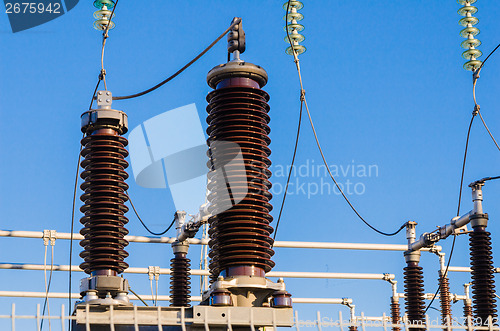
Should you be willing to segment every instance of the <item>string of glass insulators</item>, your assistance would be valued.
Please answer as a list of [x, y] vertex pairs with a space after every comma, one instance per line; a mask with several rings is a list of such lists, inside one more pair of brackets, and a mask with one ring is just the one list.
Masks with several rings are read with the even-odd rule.
[[[111, 21], [112, 17], [111, 16], [113, 7], [115, 6], [115, 0], [95, 0], [94, 5], [98, 10], [94, 14], [94, 18], [96, 19], [94, 23], [94, 28], [97, 30], [104, 31], [109, 24], [108, 30], [115, 28], [115, 23]], [[113, 13], [113, 17], [115, 16]]]
[[479, 50], [475, 48], [482, 44], [476, 37], [480, 32], [479, 28], [474, 27], [479, 21], [476, 17], [472, 16], [478, 11], [477, 7], [471, 5], [477, 1], [475, 0], [457, 0], [463, 7], [458, 10], [458, 13], [464, 17], [459, 20], [459, 24], [465, 27], [460, 31], [460, 35], [467, 39], [460, 44], [462, 48], [467, 49], [462, 53], [462, 57], [467, 61], [463, 66], [464, 69], [473, 71], [479, 68], [482, 62], [477, 60], [483, 53]]
[[298, 44], [306, 38], [298, 32], [304, 31], [304, 26], [297, 22], [300, 21], [305, 17], [301, 14], [297, 12], [304, 7], [302, 2], [293, 0], [294, 1], [288, 1], [284, 3], [283, 7], [287, 12], [284, 18], [287, 23], [285, 30], [286, 32], [288, 29], [288, 35], [284, 38], [286, 43], [294, 45], [292, 50], [292, 46], [286, 47], [286, 53], [293, 56], [293, 49], [298, 55], [303, 53], [307, 50], [305, 46]]

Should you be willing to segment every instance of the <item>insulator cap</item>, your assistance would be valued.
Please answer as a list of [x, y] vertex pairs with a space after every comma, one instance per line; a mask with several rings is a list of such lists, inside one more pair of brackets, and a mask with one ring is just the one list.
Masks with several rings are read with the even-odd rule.
[[473, 58], [477, 58], [481, 56], [482, 54], [483, 53], [479, 50], [475, 49], [470, 49], [468, 50], [467, 50], [462, 53], [462, 57], [467, 60], [471, 60]]
[[467, 62], [463, 65], [464, 70], [472, 71], [474, 70], [480, 66], [482, 62], [478, 60], [471, 60]]
[[478, 28], [474, 27], [468, 27], [460, 31], [460, 35], [464, 38], [468, 38], [469, 34], [473, 36], [475, 36], [479, 34], [480, 32]]
[[94, 109], [86, 112], [81, 115], [81, 131], [84, 133], [89, 133], [99, 129], [107, 128], [111, 128], [115, 130], [120, 134], [125, 134], [128, 130], [128, 118], [126, 114], [122, 111], [110, 109]]
[[475, 17], [469, 16], [470, 17], [465, 17], [459, 20], [459, 24], [465, 27], [467, 27], [468, 24], [475, 25], [479, 22], [479, 21], [480, 20]]
[[473, 6], [464, 6], [458, 10], [458, 13], [463, 16], [467, 16], [467, 13], [470, 13], [472, 15], [476, 13], [477, 13], [478, 10], [477, 7]]
[[473, 39], [468, 39], [464, 41], [461, 43], [461, 47], [465, 49], [468, 49], [472, 47], [477, 47], [481, 45], [481, 41], [477, 39], [471, 38]]
[[[294, 45], [293, 48], [294, 48], [296, 53], [299, 55], [305, 52], [307, 48], [301, 45]], [[289, 55], [293, 55], [292, 47], [291, 46], [287, 48], [285, 52]]]
[[113, 0], [95, 0], [93, 4], [95, 8], [102, 9], [104, 5], [105, 6], [109, 9], [112, 9], [115, 5], [115, 1]]
[[255, 81], [259, 84], [261, 88], [267, 84], [268, 78], [267, 72], [261, 67], [257, 65], [247, 62], [229, 62], [227, 63], [221, 64], [211, 69], [207, 75], [207, 83], [211, 88], [216, 89], [218, 83], [225, 79], [235, 77], [242, 77], [249, 78]]
[[287, 10], [288, 7], [291, 8], [295, 7], [298, 11], [299, 10], [303, 8], [303, 3], [299, 1], [293, 0], [289, 2], [288, 1], [283, 4], [283, 9], [286, 10]]
[[291, 33], [295, 30], [298, 32], [300, 32], [304, 30], [304, 26], [300, 24], [296, 23], [291, 23], [282, 29], [285, 31], [287, 31], [288, 28], [288, 32]]

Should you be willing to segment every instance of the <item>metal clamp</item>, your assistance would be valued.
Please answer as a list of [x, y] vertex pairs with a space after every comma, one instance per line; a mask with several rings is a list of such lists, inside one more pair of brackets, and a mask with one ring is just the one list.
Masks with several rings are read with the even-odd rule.
[[44, 246], [48, 246], [50, 241], [50, 243], [51, 246], [55, 246], [56, 236], [57, 233], [56, 230], [43, 230], [43, 234], [42, 238], [43, 240]]
[[148, 272], [149, 280], [159, 280], [159, 277], [161, 273], [161, 268], [158, 266], [149, 266], [148, 268]]

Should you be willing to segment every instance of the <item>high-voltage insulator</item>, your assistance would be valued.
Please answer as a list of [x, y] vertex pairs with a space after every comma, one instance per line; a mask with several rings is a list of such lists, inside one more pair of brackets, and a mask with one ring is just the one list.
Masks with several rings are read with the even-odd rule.
[[442, 324], [445, 325], [451, 322], [451, 308], [450, 291], [449, 278], [444, 273], [440, 272], [440, 276], [438, 280], [439, 284], [440, 292], [440, 302], [441, 308]]
[[[407, 266], [404, 269], [404, 279], [405, 297], [406, 301], [405, 305], [408, 318], [408, 321], [413, 324], [423, 323], [425, 319], [424, 313], [425, 309], [423, 283], [423, 276], [422, 267], [419, 266], [417, 262], [408, 262]], [[420, 329], [412, 329], [416, 331]]]
[[497, 316], [494, 279], [494, 270], [492, 258], [492, 251], [490, 234], [486, 229], [488, 222], [488, 214], [483, 213], [482, 202], [483, 201], [482, 188], [484, 181], [478, 181], [469, 185], [472, 189], [472, 198], [474, 206], [470, 216], [470, 221], [473, 231], [469, 234], [470, 238], [470, 250], [473, 306], [475, 320], [478, 319], [481, 324], [488, 323], [489, 316], [495, 321]]
[[[391, 298], [391, 306], [390, 304], [391, 310], [391, 323], [395, 325], [399, 323], [400, 317], [400, 306], [398, 298], [397, 297], [395, 298]], [[393, 331], [400, 331], [400, 327], [394, 326], [392, 328]]]
[[[261, 67], [240, 59], [240, 50], [234, 47], [234, 34], [228, 41], [228, 49], [230, 61], [215, 67], [207, 74], [207, 83], [214, 90], [207, 95], [208, 150], [209, 160], [207, 211], [212, 216], [208, 218], [209, 228], [209, 264], [211, 284], [209, 290], [202, 294], [202, 303], [214, 306], [271, 307], [278, 309], [290, 309], [292, 305], [291, 294], [287, 292], [283, 279], [274, 282], [264, 277], [275, 265], [271, 258], [274, 254], [271, 223], [273, 219], [270, 213], [272, 209], [271, 201], [270, 164], [270, 139], [268, 94], [261, 89], [267, 84], [268, 77], [266, 71]], [[236, 23], [241, 27], [241, 18], [234, 18], [232, 25]]]
[[174, 257], [171, 261], [170, 285], [170, 292], [171, 296], [170, 303], [171, 306], [180, 306], [189, 307], [191, 302], [190, 287], [191, 282], [190, 281], [190, 260], [186, 257], [188, 248], [188, 244], [184, 242], [174, 242], [172, 245], [174, 252]]
[[472, 309], [472, 303], [470, 299], [466, 299], [465, 301], [464, 299], [464, 307], [463, 305], [464, 316], [466, 319], [467, 320], [470, 316], [471, 320], [473, 318]]
[[79, 266], [91, 277], [82, 280], [80, 290], [86, 302], [102, 299], [106, 296], [110, 295], [120, 303], [127, 303], [128, 282], [117, 275], [129, 266], [123, 261], [128, 255], [124, 248], [129, 244], [124, 238], [128, 231], [124, 228], [128, 220], [124, 214], [129, 210], [124, 204], [128, 199], [126, 192], [128, 186], [124, 181], [129, 177], [125, 169], [129, 166], [125, 158], [129, 154], [125, 148], [128, 143], [122, 135], [128, 131], [127, 117], [124, 112], [111, 109], [112, 94], [108, 91], [98, 91], [97, 96], [98, 109], [89, 110], [82, 115], [82, 132], [86, 133], [82, 141], [83, 148], [81, 154], [84, 159], [80, 164], [84, 169], [80, 177], [85, 180], [80, 187], [84, 191], [80, 199], [85, 203], [80, 209], [84, 215], [80, 221], [85, 227], [79, 232], [85, 237], [79, 244], [85, 248], [80, 256], [86, 261]]
[[477, 1], [475, 0], [457, 0], [457, 2], [464, 6], [458, 10], [458, 13], [465, 17], [459, 20], [459, 24], [465, 27], [464, 29], [460, 31], [460, 35], [467, 39], [461, 43], [461, 47], [467, 50], [462, 53], [462, 57], [468, 61], [463, 65], [464, 69], [472, 71], [478, 69], [481, 64], [481, 61], [477, 60], [483, 53], [479, 50], [475, 48], [482, 44], [478, 39], [475, 38], [480, 32], [478, 28], [474, 27], [479, 21], [477, 18], [472, 16], [477, 12], [477, 7], [471, 5]]
[[288, 44], [292, 43], [293, 47], [292, 51], [292, 46], [287, 47], [286, 54], [293, 55], [293, 49], [299, 55], [307, 51], [305, 46], [298, 44], [306, 38], [298, 32], [304, 31], [304, 26], [298, 23], [296, 23], [304, 18], [302, 14], [298, 13], [299, 10], [303, 8], [303, 3], [299, 1], [288, 1], [284, 3], [283, 8], [288, 11], [284, 18], [287, 23], [285, 30], [286, 32], [288, 29], [288, 33], [284, 40]]
[[490, 233], [486, 231], [484, 227], [475, 227], [473, 232], [470, 233], [470, 246], [472, 285], [474, 316], [481, 319], [482, 323], [486, 322], [489, 315], [494, 319], [497, 315], [495, 294], [494, 275], [494, 270], [492, 258], [492, 253]]
[[80, 163], [84, 170], [80, 177], [85, 180], [80, 189], [85, 190], [80, 199], [85, 203], [80, 209], [85, 215], [80, 221], [85, 227], [79, 232], [86, 237], [80, 244], [86, 249], [79, 255], [86, 261], [79, 266], [88, 274], [101, 269], [110, 269], [120, 273], [129, 266], [122, 260], [128, 255], [123, 248], [129, 243], [123, 238], [128, 232], [123, 226], [129, 221], [124, 215], [128, 209], [124, 204], [128, 199], [124, 192], [128, 187], [124, 180], [129, 176], [124, 170], [129, 164], [124, 160], [128, 153], [125, 147], [128, 141], [123, 137], [119, 136], [115, 130], [102, 128], [88, 134], [82, 141], [83, 149], [81, 154], [85, 159]]
[[[216, 67], [209, 72], [207, 82], [215, 90], [208, 94], [207, 118], [211, 163], [208, 188], [210, 192], [208, 198], [213, 210], [221, 210], [216, 215], [210, 218], [210, 265], [212, 282], [221, 274], [225, 276], [238, 275], [254, 275], [263, 277], [274, 265], [270, 258], [274, 253], [271, 247], [273, 241], [270, 235], [273, 230], [270, 224], [272, 217], [269, 213], [273, 207], [269, 202], [272, 196], [269, 191], [271, 187], [269, 166], [271, 165], [269, 143], [269, 117], [268, 94], [261, 89], [267, 82], [267, 74], [263, 68], [246, 62], [231, 62]], [[241, 152], [241, 165], [228, 163]], [[224, 178], [214, 178], [224, 171]]]
[[111, 0], [94, 0], [94, 6], [99, 9], [94, 13], [94, 18], [96, 19], [94, 23], [94, 28], [97, 30], [104, 31], [109, 24], [108, 30], [115, 28], [115, 23], [110, 20], [115, 16], [111, 17], [112, 13], [112, 9], [115, 5], [115, 1]]
[[[416, 227], [417, 223], [413, 221], [406, 222], [406, 236], [408, 240], [408, 244], [409, 250], [404, 252], [404, 255], [407, 265], [404, 269], [405, 306], [409, 324], [424, 324], [425, 320], [424, 311], [425, 309], [423, 284], [424, 284], [422, 268], [419, 266], [420, 258], [420, 251], [410, 249], [415, 242], [416, 236]], [[418, 331], [419, 329], [410, 327], [409, 330], [414, 331]]]

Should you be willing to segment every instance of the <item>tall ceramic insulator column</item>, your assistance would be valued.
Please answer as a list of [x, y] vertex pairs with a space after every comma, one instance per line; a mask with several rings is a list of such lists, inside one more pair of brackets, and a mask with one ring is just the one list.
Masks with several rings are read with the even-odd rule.
[[124, 271], [129, 265], [123, 261], [128, 255], [124, 248], [129, 244], [124, 238], [128, 233], [124, 225], [129, 221], [124, 215], [128, 210], [124, 203], [129, 199], [126, 193], [128, 186], [124, 181], [129, 177], [125, 169], [129, 166], [125, 158], [129, 154], [125, 148], [128, 143], [126, 138], [122, 137], [128, 130], [127, 115], [122, 111], [111, 109], [112, 94], [108, 91], [98, 91], [97, 96], [98, 109], [89, 110], [82, 115], [82, 131], [85, 135], [81, 142], [83, 147], [81, 155], [84, 159], [81, 163], [83, 170], [81, 177], [84, 181], [80, 188], [84, 191], [80, 198], [85, 204], [79, 209], [85, 214], [79, 221], [85, 226], [80, 232], [85, 238], [79, 243], [85, 250], [79, 255], [85, 260], [80, 266], [90, 277], [82, 280], [80, 291], [85, 300], [95, 302], [110, 296], [121, 302], [127, 302], [128, 282], [117, 275]]
[[208, 199], [211, 205], [213, 215], [210, 219], [209, 242], [211, 263], [210, 268], [212, 282], [219, 276], [227, 277], [238, 276], [263, 276], [275, 265], [271, 258], [274, 253], [271, 248], [273, 241], [270, 235], [274, 229], [270, 226], [272, 219], [269, 213], [272, 208], [271, 203], [270, 162], [269, 116], [268, 94], [261, 89], [267, 82], [267, 72], [259, 66], [239, 60], [217, 66], [210, 71], [207, 78], [208, 85], [214, 89], [207, 97], [208, 104], [207, 109], [208, 137], [209, 153], [211, 158], [208, 188], [210, 192]]

